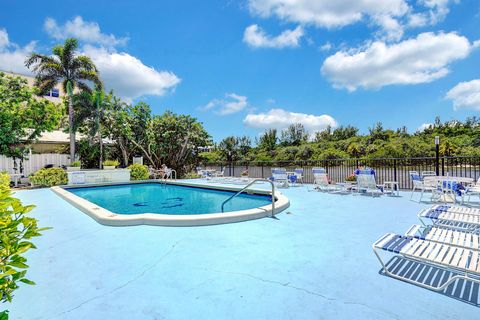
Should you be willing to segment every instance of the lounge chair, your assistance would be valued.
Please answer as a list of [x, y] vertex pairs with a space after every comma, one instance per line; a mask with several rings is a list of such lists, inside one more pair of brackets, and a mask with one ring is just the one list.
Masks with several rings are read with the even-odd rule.
[[301, 168], [296, 168], [294, 171], [294, 175], [296, 178], [296, 182], [302, 184], [303, 186], [303, 176], [304, 170]]
[[272, 178], [274, 183], [279, 187], [283, 187], [288, 188], [289, 186], [288, 181], [288, 177], [285, 168], [272, 168]]
[[405, 236], [413, 238], [448, 244], [468, 249], [479, 250], [480, 240], [480, 236], [477, 234], [465, 231], [457, 230], [446, 227], [430, 225], [426, 226], [415, 224], [405, 233]]
[[412, 200], [414, 194], [416, 190], [421, 190], [420, 197], [418, 201], [419, 202], [421, 202], [424, 194], [426, 192], [430, 192], [432, 193], [431, 200], [432, 200], [434, 196], [434, 192], [436, 191], [436, 186], [428, 184], [429, 183], [426, 184], [421, 178], [417, 171], [410, 171], [409, 174], [412, 180], [413, 186], [413, 187], [410, 200]]
[[330, 183], [328, 175], [325, 169], [323, 168], [312, 168], [312, 172], [314, 177], [314, 181], [313, 185], [315, 190], [321, 191], [332, 192], [336, 192], [344, 190], [343, 186]]
[[[462, 195], [461, 194], [462, 200], [462, 204], [466, 202], [468, 203], [470, 203], [470, 199], [472, 195], [474, 196], [478, 196], [478, 197], [480, 201], [480, 177], [479, 177], [476, 183], [466, 187], [465, 190], [463, 190], [461, 191]], [[466, 201], [465, 200], [466, 197]]]
[[384, 186], [376, 183], [375, 176], [375, 171], [372, 169], [366, 169], [362, 170], [358, 170], [355, 172], [357, 179], [357, 185], [353, 188], [358, 192], [364, 192], [367, 194], [371, 194], [372, 196], [379, 195], [383, 194]]
[[[391, 233], [387, 233], [373, 244], [373, 250], [375, 254], [380, 262], [385, 273], [391, 277], [412, 283], [436, 291], [442, 291], [455, 281], [461, 279], [470, 281], [480, 283], [480, 266], [479, 251], [460, 247], [455, 245], [436, 242], [399, 235]], [[390, 270], [383, 261], [380, 255], [379, 251], [386, 251], [391, 253], [398, 254], [408, 259], [435, 266], [456, 272], [456, 274], [443, 282], [439, 281], [437, 285], [431, 285], [415, 281], [407, 277], [403, 277]]]
[[321, 191], [330, 191], [330, 187], [327, 174], [325, 169], [323, 168], [312, 168], [312, 172], [314, 177], [314, 181], [313, 183], [314, 189]]
[[464, 230], [472, 232], [478, 232], [480, 229], [480, 209], [467, 208], [456, 206], [433, 206], [432, 208], [421, 210], [418, 215], [419, 218], [423, 225], [427, 225], [424, 220], [430, 221], [433, 225], [447, 227], [458, 230]]

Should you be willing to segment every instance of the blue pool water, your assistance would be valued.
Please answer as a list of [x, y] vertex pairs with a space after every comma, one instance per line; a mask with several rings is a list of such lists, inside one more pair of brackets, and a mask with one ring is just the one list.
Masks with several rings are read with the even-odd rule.
[[[234, 193], [229, 191], [225, 191], [203, 188], [153, 183], [147, 183], [143, 184], [134, 184], [110, 186], [79, 188], [70, 188], [66, 190], [112, 212], [120, 214], [133, 214], [150, 213], [184, 215], [215, 213], [221, 212], [221, 208], [222, 202], [229, 198]], [[271, 196], [242, 194], [227, 203], [224, 208], [224, 212], [250, 209], [271, 204]]]

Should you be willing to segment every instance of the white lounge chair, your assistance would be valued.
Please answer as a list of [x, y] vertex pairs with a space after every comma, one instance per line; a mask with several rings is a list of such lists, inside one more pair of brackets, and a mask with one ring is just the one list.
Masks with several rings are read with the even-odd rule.
[[367, 194], [371, 194], [372, 196], [379, 195], [383, 194], [384, 186], [376, 183], [375, 176], [375, 170], [366, 168], [368, 169], [358, 170], [355, 172], [357, 179], [357, 185], [353, 188], [358, 192], [364, 192]]
[[330, 187], [327, 174], [325, 169], [323, 168], [312, 168], [312, 172], [314, 179], [313, 185], [314, 189], [321, 191], [330, 191]]
[[294, 176], [296, 177], [296, 181], [297, 183], [301, 183], [303, 186], [303, 176], [304, 170], [301, 168], [296, 168], [294, 171]]
[[430, 225], [426, 226], [415, 224], [405, 233], [405, 236], [419, 239], [448, 244], [468, 249], [479, 250], [480, 246], [480, 236], [477, 234], [465, 231], [457, 230], [446, 227]]
[[288, 177], [285, 168], [272, 168], [272, 177], [275, 184], [279, 187], [283, 187], [288, 188], [289, 186], [288, 181]]
[[315, 190], [321, 191], [332, 192], [337, 192], [345, 190], [343, 186], [332, 183], [330, 183], [328, 175], [325, 169], [323, 168], [312, 168], [312, 172], [314, 177], [314, 181], [313, 185]]
[[462, 196], [461, 194], [462, 200], [462, 204], [466, 202], [467, 203], [470, 203], [470, 200], [471, 196], [478, 196], [478, 197], [480, 201], [480, 177], [479, 177], [476, 183], [466, 187], [465, 190], [462, 191]]
[[[464, 248], [450, 244], [436, 242], [399, 235], [391, 233], [387, 233], [373, 244], [373, 250], [375, 254], [380, 262], [385, 273], [391, 277], [412, 283], [436, 291], [442, 291], [455, 281], [461, 279], [470, 281], [480, 283], [480, 256], [478, 250]], [[455, 275], [449, 277], [446, 281], [433, 285], [415, 281], [407, 277], [402, 276], [387, 267], [380, 256], [380, 251], [398, 254], [408, 259], [435, 266], [455, 272]]]
[[427, 225], [424, 220], [430, 221], [434, 225], [439, 226], [443, 226], [459, 230], [464, 230], [474, 232], [478, 232], [480, 229], [480, 209], [463, 207], [450, 205], [444, 205], [442, 206], [438, 205], [427, 209], [421, 210], [418, 215], [419, 218], [423, 225]]

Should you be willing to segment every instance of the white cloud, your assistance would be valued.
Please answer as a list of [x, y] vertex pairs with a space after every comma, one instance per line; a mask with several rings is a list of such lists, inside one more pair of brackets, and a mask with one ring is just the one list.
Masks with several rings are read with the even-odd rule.
[[34, 50], [36, 43], [33, 41], [23, 47], [21, 47], [14, 43], [10, 42], [9, 38], [8, 33], [5, 29], [0, 29], [0, 70], [10, 72], [24, 74], [32, 74], [25, 66], [25, 61], [29, 54]]
[[284, 31], [277, 36], [273, 37], [266, 34], [258, 25], [254, 24], [255, 25], [251, 25], [245, 29], [243, 41], [249, 45], [249, 46], [257, 48], [261, 47], [268, 48], [275, 48], [296, 47], [298, 46], [301, 38], [304, 35], [303, 28], [300, 26], [292, 30], [289, 29]]
[[99, 25], [95, 22], [85, 22], [81, 16], [75, 16], [72, 20], [68, 20], [64, 25], [58, 25], [56, 21], [52, 18], [48, 18], [45, 20], [44, 27], [45, 31], [53, 38], [59, 40], [63, 40], [71, 37], [76, 38], [86, 43], [98, 44], [103, 46], [112, 47], [118, 45], [124, 45], [129, 40], [126, 37], [118, 38], [111, 34], [105, 34], [101, 32]]
[[344, 0], [340, 1], [324, 0], [248, 0], [248, 7], [251, 14], [266, 18], [274, 16], [281, 20], [300, 24], [326, 28], [339, 28], [361, 22], [365, 22], [369, 24], [380, 28], [380, 32], [376, 33], [384, 40], [398, 40], [402, 37], [405, 27], [415, 27], [435, 24], [444, 19], [449, 11], [449, 5], [453, 2], [458, 4], [459, 0], [416, 0], [415, 6], [408, 4], [414, 1], [402, 0]]
[[372, 16], [385, 14], [393, 16], [399, 16], [405, 14], [408, 10], [408, 6], [404, 0], [392, 0], [388, 1], [368, 0], [346, 0], [342, 1], [320, 0], [313, 1], [311, 0], [249, 0], [248, 4], [251, 12], [262, 17], [276, 16], [281, 19], [296, 23], [311, 24], [320, 27], [334, 28], [335, 27], [342, 27], [360, 21], [364, 15], [368, 15]]
[[426, 12], [422, 12], [413, 14], [410, 17], [409, 26], [416, 26], [433, 25], [444, 20], [446, 16], [449, 12], [449, 7], [450, 3], [459, 3], [459, 0], [418, 0], [418, 4], [424, 6], [427, 10]]
[[470, 109], [480, 111], [480, 79], [476, 79], [471, 81], [458, 83], [455, 87], [448, 91], [445, 98], [453, 101], [453, 105], [456, 110], [462, 108], [466, 109]]
[[444, 76], [449, 73], [448, 65], [454, 61], [467, 57], [474, 46], [470, 43], [468, 39], [455, 33], [422, 33], [415, 38], [406, 40], [395, 44], [389, 45], [381, 41], [372, 42], [364, 48], [340, 51], [328, 57], [324, 62], [321, 68], [322, 74], [332, 82], [335, 87], [347, 89], [353, 91], [360, 87], [367, 89], [376, 89], [384, 86], [398, 84], [411, 84], [428, 83]]
[[6, 30], [2, 28], [1, 30], [0, 28], [0, 50], [4, 49], [6, 47], [9, 45], [9, 39], [8, 34]]
[[292, 112], [281, 109], [272, 109], [265, 113], [249, 114], [245, 117], [243, 123], [248, 127], [259, 129], [275, 129], [282, 130], [286, 128], [291, 124], [300, 123], [303, 125], [308, 132], [313, 133], [319, 131], [325, 130], [327, 126], [336, 127], [337, 123], [334, 118], [328, 115], [316, 115]]
[[424, 123], [418, 127], [416, 131], [418, 132], [422, 132], [431, 127], [432, 126], [434, 125], [430, 123]]
[[100, 75], [108, 89], [113, 89], [115, 93], [128, 100], [147, 95], [156, 95], [160, 96], [166, 94], [169, 90], [173, 90], [177, 84], [181, 81], [174, 73], [167, 71], [158, 71], [151, 67], [147, 66], [139, 59], [125, 52], [112, 52], [104, 48], [98, 48], [90, 46], [84, 46], [83, 53], [91, 57], [99, 70]]
[[234, 93], [225, 93], [225, 99], [213, 99], [206, 105], [200, 109], [207, 110], [215, 109], [215, 112], [220, 115], [227, 115], [235, 113], [243, 110], [247, 107], [248, 103], [246, 96], [242, 96]]
[[330, 51], [333, 47], [331, 43], [329, 42], [327, 42], [318, 48], [322, 51]]

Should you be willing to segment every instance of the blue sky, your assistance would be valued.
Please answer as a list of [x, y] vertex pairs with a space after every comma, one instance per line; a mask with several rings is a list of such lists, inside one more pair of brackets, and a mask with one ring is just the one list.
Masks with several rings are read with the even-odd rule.
[[442, 120], [461, 119], [480, 113], [480, 41], [480, 2], [473, 0], [407, 0], [373, 1], [339, 0], [335, 2], [324, 0], [173, 1], [116, 1], [114, 7], [109, 1], [29, 1], [27, 6], [25, 2], [11, 1], [0, 3], [0, 69], [25, 73], [21, 62], [30, 51], [48, 53], [53, 45], [70, 36], [79, 37], [82, 51], [93, 57], [107, 85], [120, 95], [132, 101], [146, 100], [157, 114], [169, 109], [179, 113], [188, 113], [202, 121], [215, 140], [231, 135], [257, 135], [266, 128], [283, 128], [293, 122], [302, 122], [311, 131], [322, 130], [327, 125], [356, 125], [363, 133], [378, 120], [391, 129], [406, 125], [412, 133], [423, 124], [433, 122], [437, 114]]

